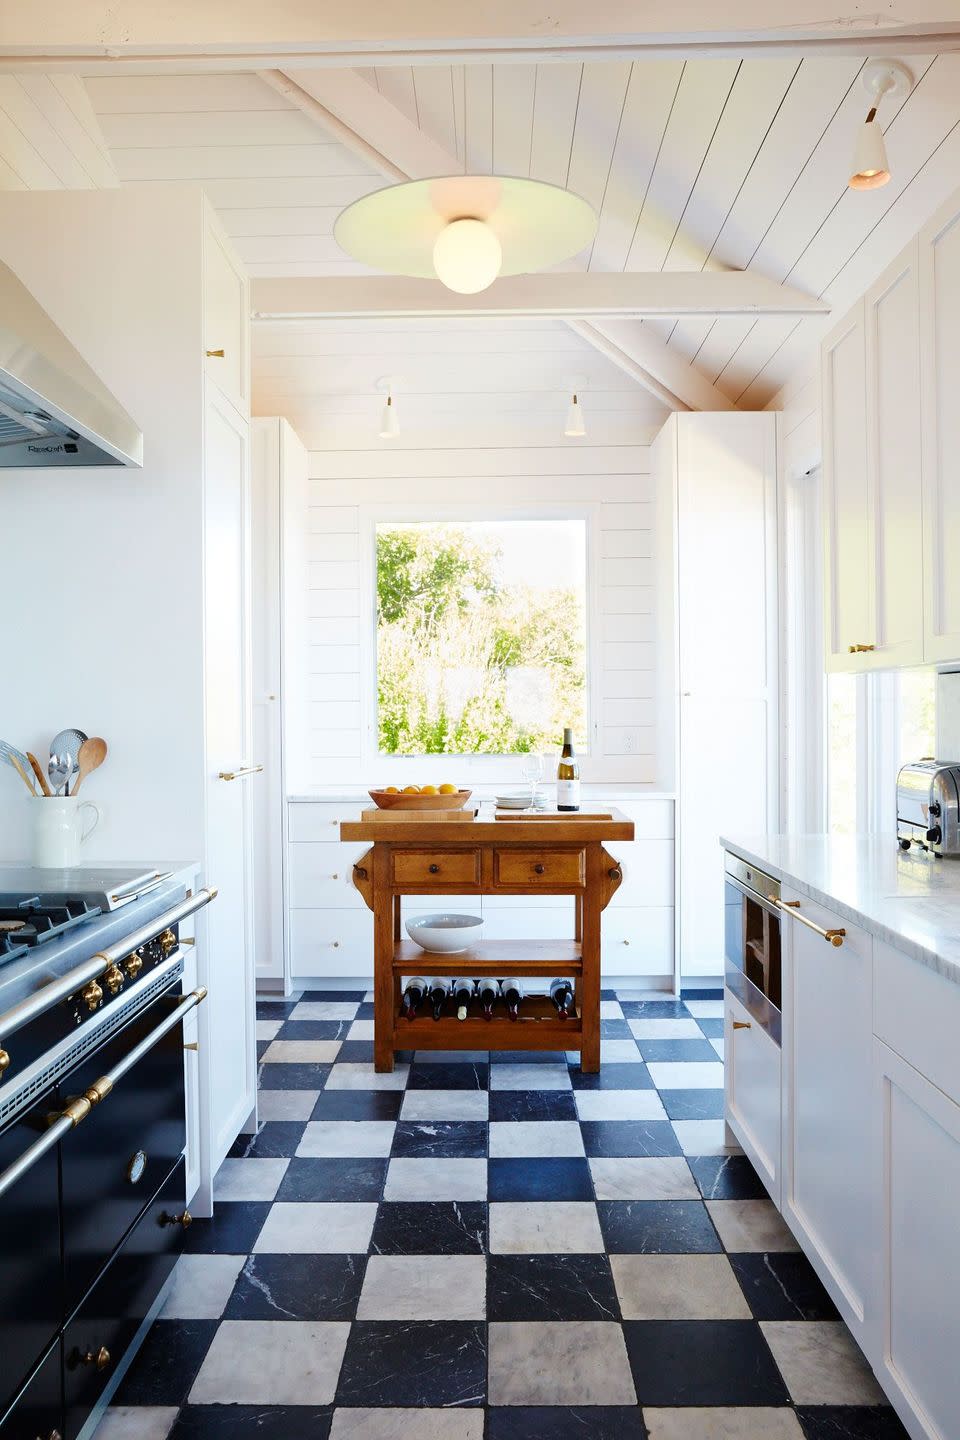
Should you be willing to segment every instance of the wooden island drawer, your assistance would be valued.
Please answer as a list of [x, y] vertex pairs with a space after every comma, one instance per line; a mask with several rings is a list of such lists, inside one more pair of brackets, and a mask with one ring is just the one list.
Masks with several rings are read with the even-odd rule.
[[531, 893], [540, 887], [547, 889], [558, 887], [582, 887], [585, 882], [585, 850], [581, 848], [568, 850], [518, 847], [514, 846], [493, 850], [493, 877], [495, 885], [506, 887], [529, 887]]
[[476, 849], [395, 849], [392, 854], [392, 878], [394, 885], [429, 885], [434, 889], [443, 889], [451, 885], [472, 887], [480, 885], [480, 851]]

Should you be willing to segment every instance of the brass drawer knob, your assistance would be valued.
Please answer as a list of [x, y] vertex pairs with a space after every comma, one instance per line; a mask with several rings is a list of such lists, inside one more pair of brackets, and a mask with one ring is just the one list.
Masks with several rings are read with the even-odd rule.
[[94, 979], [85, 986], [81, 992], [81, 997], [90, 1012], [96, 1011], [103, 999], [103, 991], [100, 985]]
[[101, 1346], [96, 1352], [88, 1351], [81, 1356], [81, 1363], [88, 1365], [94, 1365], [98, 1371], [103, 1371], [111, 1364], [111, 1356], [109, 1351], [105, 1346]]
[[111, 995], [116, 995], [122, 987], [125, 981], [125, 976], [119, 967], [115, 965], [111, 965], [102, 978]]
[[180, 1225], [182, 1229], [187, 1229], [192, 1223], [193, 1218], [189, 1211], [185, 1209], [182, 1213], [170, 1215], [164, 1212], [161, 1217], [161, 1225]]

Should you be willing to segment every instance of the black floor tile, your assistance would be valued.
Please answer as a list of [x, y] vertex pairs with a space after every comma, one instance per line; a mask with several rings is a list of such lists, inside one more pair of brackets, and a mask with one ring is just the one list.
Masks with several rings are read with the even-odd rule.
[[684, 1001], [689, 1000], [723, 1000], [723, 990], [719, 987], [709, 988], [681, 987], [681, 997]]
[[373, 1407], [388, 1406], [437, 1407], [483, 1405], [486, 1395], [486, 1326], [481, 1322], [365, 1322], [353, 1323], [341, 1370], [337, 1394], [337, 1405]]
[[700, 1062], [704, 1061], [716, 1063], [718, 1059], [717, 1053], [706, 1038], [694, 1038], [682, 1039], [671, 1038], [667, 1039], [638, 1039], [637, 1044], [645, 1062]]
[[256, 1055], [258, 1063], [262, 1061], [269, 1047], [272, 1042], [264, 1040], [256, 1040]]
[[181, 1410], [169, 1435], [169, 1440], [328, 1440], [333, 1409], [329, 1407], [308, 1407], [211, 1405], [207, 1406], [187, 1406]]
[[697, 1023], [704, 1036], [710, 1039], [724, 1039], [724, 1022], [722, 1018], [709, 1018], [697, 1017]]
[[688, 1157], [688, 1161], [699, 1189], [705, 1199], [741, 1199], [766, 1198], [767, 1191], [746, 1155], [728, 1156], [714, 1156]]
[[651, 1157], [680, 1155], [682, 1150], [672, 1126], [668, 1121], [581, 1121], [581, 1130], [587, 1157]]
[[695, 1119], [715, 1119], [724, 1117], [724, 1091], [720, 1089], [665, 1089], [660, 1092], [661, 1100], [671, 1120]]
[[492, 1159], [488, 1163], [488, 1197], [490, 1201], [557, 1201], [561, 1200], [588, 1201], [593, 1199], [593, 1187], [587, 1160], [578, 1158], [551, 1158]]
[[392, 1157], [421, 1158], [481, 1158], [487, 1155], [487, 1124], [483, 1122], [446, 1122], [430, 1121], [400, 1121], [396, 1126], [391, 1153]]
[[345, 1040], [353, 1022], [349, 1020], [329, 1021], [287, 1019], [283, 1024], [276, 1038], [283, 1040], [313, 1041], [326, 1040]]
[[578, 1117], [574, 1097], [571, 1091], [523, 1090], [519, 1091], [491, 1091], [489, 1097], [489, 1117], [491, 1121], [517, 1122], [526, 1121], [576, 1121]]
[[600, 1201], [597, 1206], [607, 1253], [653, 1254], [718, 1253], [722, 1247], [705, 1206], [699, 1201]]
[[652, 1407], [693, 1406], [776, 1406], [790, 1403], [786, 1388], [756, 1321], [627, 1321], [622, 1325], [640, 1406]]
[[240, 1135], [228, 1151], [228, 1156], [235, 1158], [289, 1158], [295, 1155], [305, 1128], [305, 1122], [295, 1121], [270, 1121], [261, 1123], [256, 1135]]
[[540, 1065], [555, 1065], [567, 1063], [567, 1051], [508, 1051], [490, 1051], [490, 1065], [509, 1064]]
[[256, 1020], [283, 1020], [290, 1015], [298, 1001], [292, 1000], [257, 1000], [256, 1005]]
[[488, 1086], [488, 1065], [484, 1063], [415, 1063], [411, 1066], [407, 1089], [457, 1089], [486, 1090]]
[[218, 1200], [215, 1205], [215, 1213], [212, 1219], [195, 1219], [182, 1236], [181, 1245], [184, 1253], [215, 1254], [247, 1254], [251, 1251], [271, 1208], [270, 1202], [227, 1202]]
[[603, 1064], [599, 1072], [593, 1073], [584, 1073], [578, 1065], [571, 1065], [570, 1070], [571, 1082], [574, 1089], [598, 1090], [613, 1089], [651, 1089], [655, 1088], [645, 1064], [634, 1062], [611, 1062]]
[[117, 1405], [152, 1406], [178, 1406], [184, 1403], [217, 1330], [219, 1322], [215, 1320], [157, 1320], [153, 1326], [116, 1392], [113, 1403]]
[[277, 1202], [378, 1201], [383, 1193], [388, 1161], [384, 1158], [344, 1158], [296, 1158], [292, 1159], [281, 1181], [276, 1197]]
[[370, 1253], [388, 1255], [430, 1255], [481, 1254], [485, 1252], [487, 1241], [487, 1205], [483, 1202], [450, 1201], [446, 1202], [384, 1202], [379, 1205], [370, 1247]]
[[366, 990], [311, 990], [303, 992], [300, 998], [305, 1001], [321, 1001], [344, 1004], [355, 1003], [359, 1005], [363, 1000]]
[[487, 1418], [487, 1440], [647, 1440], [647, 1433], [639, 1407], [569, 1407], [490, 1407]]
[[366, 1265], [366, 1255], [257, 1254], [250, 1256], [241, 1271], [223, 1314], [225, 1320], [254, 1320], [342, 1321], [355, 1318]]
[[337, 1054], [337, 1061], [356, 1063], [373, 1063], [374, 1057], [373, 1041], [353, 1040], [344, 1040]]
[[325, 1090], [319, 1096], [311, 1116], [312, 1120], [396, 1120], [399, 1116], [403, 1100], [403, 1091], [372, 1091]]
[[330, 1064], [310, 1064], [266, 1063], [259, 1066], [259, 1088], [265, 1090], [318, 1090], [323, 1088], [332, 1067]]
[[491, 1321], [619, 1321], [620, 1312], [609, 1260], [605, 1255], [497, 1255], [487, 1257], [487, 1319]]
[[728, 1256], [755, 1319], [774, 1321], [834, 1321], [840, 1319], [839, 1313], [806, 1257], [802, 1253], [789, 1252], [735, 1253]]
[[819, 1406], [815, 1407], [798, 1407], [796, 1412], [806, 1440], [909, 1440], [908, 1433], [893, 1410], [885, 1406], [853, 1407]]
[[690, 1014], [682, 1000], [654, 1000], [632, 1001], [622, 1000], [621, 1007], [624, 1017], [628, 1019], [645, 1018], [690, 1018]]

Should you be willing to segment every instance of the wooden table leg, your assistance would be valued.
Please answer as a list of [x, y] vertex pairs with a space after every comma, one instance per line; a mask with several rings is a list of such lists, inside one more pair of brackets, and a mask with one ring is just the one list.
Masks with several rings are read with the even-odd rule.
[[581, 1070], [586, 1073], [597, 1073], [600, 1068], [600, 948], [602, 901], [601, 872], [601, 850], [598, 843], [587, 846], [587, 866], [586, 885], [582, 903], [581, 924], [582, 981], [581, 986]]
[[389, 854], [379, 847], [374, 846], [374, 887], [373, 891], [374, 929], [373, 957], [374, 963], [374, 1062], [376, 1073], [388, 1073], [394, 1070], [394, 1029], [396, 1018], [394, 1010], [394, 984], [392, 966], [394, 950], [394, 902], [388, 881]]

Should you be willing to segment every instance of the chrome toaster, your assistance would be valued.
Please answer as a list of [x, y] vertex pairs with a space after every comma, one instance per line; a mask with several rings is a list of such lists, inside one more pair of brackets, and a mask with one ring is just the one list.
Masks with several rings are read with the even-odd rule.
[[939, 857], [960, 857], [960, 764], [943, 763], [932, 759], [925, 759], [903, 766], [899, 771], [897, 785], [897, 834], [901, 849], [907, 850], [916, 845]]

